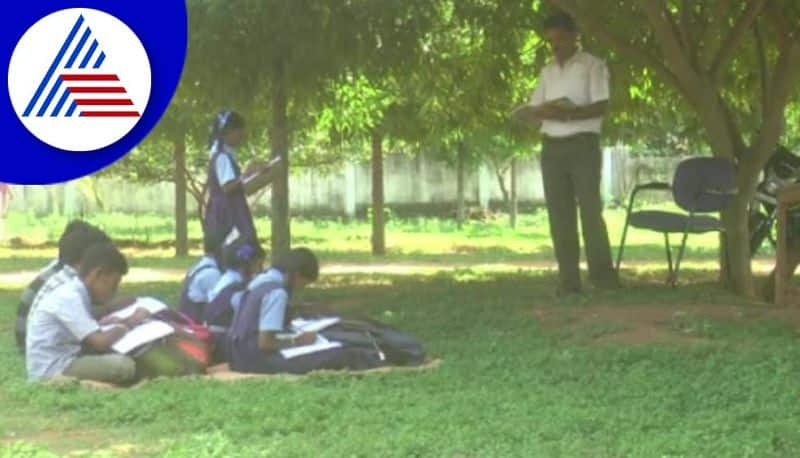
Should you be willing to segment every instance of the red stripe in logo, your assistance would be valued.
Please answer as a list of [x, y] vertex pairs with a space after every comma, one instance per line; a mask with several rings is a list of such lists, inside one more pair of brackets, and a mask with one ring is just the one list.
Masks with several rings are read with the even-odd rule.
[[83, 111], [80, 116], [87, 117], [138, 117], [140, 116], [139, 112], [135, 111]]
[[132, 106], [133, 102], [129, 99], [76, 99], [76, 104], [79, 106]]
[[64, 81], [119, 81], [119, 77], [115, 74], [62, 74], [61, 77]]
[[67, 89], [74, 94], [82, 93], [80, 94], [99, 93], [128, 93], [124, 87], [81, 87], [79, 86], [75, 87], [71, 86]]

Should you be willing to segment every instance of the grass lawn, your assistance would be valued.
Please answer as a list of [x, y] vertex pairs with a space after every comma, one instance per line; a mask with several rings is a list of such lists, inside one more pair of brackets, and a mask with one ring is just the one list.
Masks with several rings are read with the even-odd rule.
[[[503, 223], [471, 223], [460, 233], [448, 222], [429, 220], [392, 222], [388, 231], [393, 253], [381, 263], [450, 265], [448, 270], [411, 269], [401, 274], [366, 269], [356, 273], [329, 273], [302, 297], [380, 319], [412, 332], [425, 342], [431, 355], [444, 359], [439, 369], [421, 372], [366, 375], [314, 374], [299, 382], [253, 380], [225, 383], [188, 378], [157, 380], [124, 391], [94, 391], [74, 385], [40, 386], [25, 383], [23, 359], [13, 346], [13, 315], [23, 279], [7, 278], [0, 286], [0, 456], [281, 456], [551, 457], [800, 456], [797, 400], [800, 395], [800, 349], [795, 343], [799, 312], [748, 303], [715, 288], [713, 266], [715, 238], [695, 240], [689, 256], [698, 261], [684, 276], [688, 283], [675, 290], [664, 287], [660, 238], [635, 237], [630, 254], [637, 267], [624, 271], [626, 290], [563, 298], [553, 296], [554, 273], [536, 266], [514, 266], [514, 262], [550, 261], [544, 216], [528, 214], [517, 231], [506, 229]], [[332, 263], [375, 264], [367, 255], [369, 227], [363, 223], [294, 223], [294, 234]], [[36, 268], [55, 253], [49, 248], [5, 249], [0, 255], [0, 275]], [[136, 267], [162, 269], [184, 268], [190, 260], [173, 260], [154, 238], [149, 245], [128, 248]], [[130, 279], [123, 292], [176, 297], [178, 279]], [[45, 230], [33, 222], [28, 232], [13, 217], [5, 229], [34, 239]], [[612, 239], [618, 238], [619, 214], [609, 214]], [[121, 233], [110, 222], [106, 226], [117, 239]], [[509, 264], [505, 269], [490, 269], [492, 263]], [[52, 221], [45, 226], [64, 227]]]

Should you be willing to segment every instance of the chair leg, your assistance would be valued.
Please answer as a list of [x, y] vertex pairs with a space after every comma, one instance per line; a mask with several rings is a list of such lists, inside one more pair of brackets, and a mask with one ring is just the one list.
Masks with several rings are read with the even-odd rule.
[[671, 248], [669, 238], [669, 233], [665, 232], [664, 234], [665, 246], [666, 255], [668, 263], [668, 273], [667, 284], [671, 281], [673, 273], [673, 269], [672, 258]]
[[615, 269], [619, 272], [620, 267], [623, 255], [626, 238], [629, 225], [629, 217], [630, 211], [627, 211], [626, 218], [622, 234], [620, 245], [618, 249], [618, 253], [617, 256]]
[[688, 224], [683, 234], [682, 240], [676, 260], [675, 265], [672, 276], [671, 285], [675, 288], [677, 285], [677, 279], [679, 271], [681, 261], [683, 257], [685, 250], [687, 240], [688, 236]]

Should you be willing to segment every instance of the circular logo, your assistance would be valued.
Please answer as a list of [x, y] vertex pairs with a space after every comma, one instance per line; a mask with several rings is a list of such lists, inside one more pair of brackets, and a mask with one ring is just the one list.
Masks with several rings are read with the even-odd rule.
[[71, 8], [52, 13], [39, 20], [26, 31], [15, 47], [8, 67], [8, 90], [15, 113], [26, 128], [40, 140], [56, 148], [69, 151], [94, 151], [115, 143], [131, 131], [140, 120], [147, 107], [151, 90], [151, 70], [147, 52], [136, 34], [124, 23], [110, 14], [98, 10], [85, 8]]
[[[15, 2], [12, 14], [0, 14], [0, 55], [7, 78], [7, 91], [0, 93], [0, 182], [24, 185], [43, 185], [67, 181], [94, 173], [117, 161], [134, 148], [149, 134], [167, 110], [181, 77], [187, 50], [187, 8], [185, 0], [147, 0], [127, 1], [90, 0], [48, 0]], [[163, 130], [156, 135], [169, 135], [169, 131]]]

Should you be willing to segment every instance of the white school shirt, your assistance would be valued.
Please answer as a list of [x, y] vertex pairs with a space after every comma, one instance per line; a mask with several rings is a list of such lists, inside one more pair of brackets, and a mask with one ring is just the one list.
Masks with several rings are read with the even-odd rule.
[[68, 282], [78, 277], [78, 272], [72, 267], [68, 265], [64, 265], [61, 269], [51, 276], [42, 286], [36, 294], [29, 310], [28, 317], [32, 313], [37, 306], [45, 297], [63, 284]]
[[68, 367], [81, 351], [81, 342], [88, 336], [101, 328], [90, 312], [91, 302], [88, 292], [81, 278], [74, 278], [47, 294], [33, 310], [29, 317], [26, 344], [26, 364], [29, 380], [33, 381], [47, 379], [60, 374]]
[[187, 275], [191, 276], [201, 268], [204, 269], [193, 276], [188, 287], [187, 295], [191, 301], [198, 303], [207, 303], [209, 294], [220, 278], [221, 274], [216, 261], [211, 256], [203, 256], [200, 261], [191, 268]]
[[[284, 318], [287, 311], [289, 297], [287, 293], [284, 289], [274, 289], [264, 296], [261, 301], [259, 315], [259, 331], [270, 331], [274, 332], [281, 331], [283, 327]], [[287, 280], [285, 276], [275, 268], [271, 268], [252, 279], [247, 290], [252, 291], [268, 282], [280, 283], [285, 285]]]
[[[540, 75], [535, 89], [530, 100], [530, 106], [540, 106], [549, 101], [567, 97], [578, 106], [584, 106], [608, 100], [609, 96], [609, 74], [607, 66], [603, 60], [583, 51], [578, 51], [562, 65], [555, 58], [546, 65]], [[541, 128], [542, 134], [552, 137], [566, 137], [581, 133], [601, 133], [603, 117], [565, 122], [552, 120], [543, 120]]]
[[[222, 151], [229, 155], [219, 154], [215, 160], [214, 169], [220, 186], [222, 186], [237, 178], [230, 157], [227, 155], [233, 156], [235, 152], [230, 145], [222, 144]], [[212, 147], [209, 152], [209, 155], [213, 158], [213, 154], [217, 151], [220, 141], [217, 141]]]

